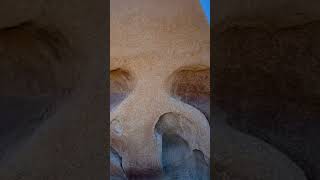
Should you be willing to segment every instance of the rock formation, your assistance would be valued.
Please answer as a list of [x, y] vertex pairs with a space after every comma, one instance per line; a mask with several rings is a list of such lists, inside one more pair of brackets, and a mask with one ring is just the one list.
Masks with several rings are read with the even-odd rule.
[[294, 179], [301, 180], [305, 179], [316, 180], [320, 178], [319, 173], [320, 162], [318, 153], [320, 149], [317, 139], [319, 135], [319, 85], [318, 81], [320, 76], [319, 55], [320, 34], [319, 11], [320, 4], [316, 1], [267, 1], [258, 0], [254, 1], [217, 1], [215, 8], [215, 16], [213, 48], [214, 85], [215, 89], [213, 94], [214, 98], [213, 127], [215, 133], [213, 139], [214, 147], [215, 179], [264, 179], [269, 180]]
[[[319, 167], [319, 121], [319, 36], [320, 28], [319, 1], [275, 0], [227, 0], [214, 2], [213, 64], [211, 69], [214, 73], [214, 110], [210, 118], [209, 28], [198, 2], [194, 0], [161, 0], [111, 1], [111, 56], [110, 69], [106, 68], [108, 54], [107, 1], [39, 0], [34, 1], [18, 0], [2, 0], [0, 8], [0, 99], [0, 179], [13, 180], [108, 179], [106, 171], [107, 152], [110, 151], [111, 179], [208, 179], [210, 151], [214, 151], [214, 179], [275, 180], [320, 180]], [[107, 107], [109, 100], [111, 108], [110, 117], [110, 136], [106, 120], [109, 115]], [[110, 95], [105, 85], [110, 74]], [[215, 135], [210, 138], [210, 120]], [[214, 144], [214, 149], [209, 149], [210, 141]]]
[[108, 117], [107, 104], [108, 95], [105, 84], [107, 78], [105, 66], [108, 58], [107, 50], [108, 46], [108, 28], [106, 24], [108, 15], [107, 1], [88, 1], [38, 0], [34, 1], [20, 0], [5, 0], [0, 3], [0, 81], [1, 85], [0, 92], [0, 180], [34, 180], [101, 179], [106, 178], [106, 146], [108, 142], [106, 121], [104, 117]]
[[111, 102], [110, 126], [111, 140], [111, 168], [111, 179], [179, 179], [183, 180], [194, 179], [209, 179], [210, 139], [209, 115], [210, 79], [210, 55], [209, 51], [210, 45], [209, 27], [198, 1], [194, 0], [151, 0], [123, 1], [111, 0], [111, 21], [110, 26], [111, 30], [110, 51], [111, 61], [110, 78], [111, 90], [110, 94]]

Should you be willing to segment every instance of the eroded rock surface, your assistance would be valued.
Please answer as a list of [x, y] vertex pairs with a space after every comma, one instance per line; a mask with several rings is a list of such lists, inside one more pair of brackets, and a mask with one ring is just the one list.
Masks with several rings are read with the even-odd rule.
[[319, 159], [318, 152], [320, 148], [316, 139], [319, 135], [319, 104], [319, 60], [318, 55], [320, 15], [318, 10], [320, 6], [319, 1], [313, 0], [306, 1], [290, 0], [270, 1], [260, 0], [227, 0], [215, 2], [214, 7], [213, 62], [212, 66], [214, 70], [214, 101], [213, 126], [215, 134], [213, 138], [214, 143], [215, 179], [304, 179], [315, 180], [319, 179]]
[[111, 145], [116, 158], [110, 163], [114, 164], [111, 170], [112, 179], [169, 179], [193, 180], [198, 179], [205, 180], [209, 179], [210, 139], [209, 114], [210, 81], [209, 70], [210, 66], [209, 59], [210, 55], [209, 50], [210, 39], [209, 34], [209, 27], [198, 1], [190, 0], [167, 0], [161, 1], [153, 0], [121, 1], [111, 0], [111, 90], [110, 94], [111, 98]]
[[[241, 142], [245, 147], [235, 150], [234, 154], [240, 153], [241, 149], [258, 155], [253, 155], [229, 164], [226, 159], [217, 160], [217, 168], [230, 176], [239, 169], [238, 174], [234, 177], [244, 178], [254, 173], [250, 171], [246, 172], [243, 167], [237, 166], [235, 162], [251, 163], [256, 164], [255, 170], [259, 169], [260, 164], [264, 172], [258, 173], [256, 178], [249, 176], [253, 179], [306, 179], [315, 180], [319, 179], [319, 170], [320, 164], [318, 152], [320, 147], [316, 138], [320, 135], [318, 129], [320, 128], [318, 120], [319, 116], [319, 92], [320, 62], [318, 56], [318, 51], [320, 24], [318, 20], [292, 26], [280, 27], [268, 25], [244, 25], [232, 25], [217, 33], [214, 44], [214, 57], [221, 60], [215, 62], [215, 83], [217, 87], [215, 93], [215, 104], [227, 113], [225, 125], [229, 127], [235, 133], [243, 133], [252, 137], [244, 137], [248, 142]], [[216, 149], [220, 149], [222, 141], [227, 141], [226, 138], [216, 134]], [[269, 168], [281, 164], [288, 164], [274, 171]], [[265, 153], [273, 148], [277, 153]], [[260, 145], [255, 148], [249, 144], [257, 143]], [[283, 156], [287, 156], [285, 161], [280, 160]], [[238, 157], [233, 157], [233, 162]], [[274, 172], [278, 175], [273, 176]], [[267, 162], [271, 161], [269, 166]]]
[[0, 85], [0, 179], [6, 180], [75, 179], [106, 179], [106, 155], [104, 145], [109, 142], [106, 136], [105, 119], [108, 115], [106, 108], [107, 104], [106, 77], [105, 71], [107, 42], [107, 2], [101, 1], [80, 2], [76, 1], [47, 1], [5, 0], [0, 2]]

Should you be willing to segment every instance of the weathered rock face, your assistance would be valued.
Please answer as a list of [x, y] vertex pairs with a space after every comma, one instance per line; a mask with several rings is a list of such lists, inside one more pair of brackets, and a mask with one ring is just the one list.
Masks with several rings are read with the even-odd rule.
[[316, 140], [319, 135], [319, 107], [319, 91], [320, 63], [319, 58], [320, 30], [319, 13], [313, 10], [320, 7], [319, 2], [311, 1], [305, 3], [294, 1], [257, 1], [249, 3], [249, 1], [239, 1], [239, 6], [229, 6], [218, 3], [216, 8], [221, 8], [220, 15], [216, 14], [216, 19], [213, 50], [215, 77], [214, 107], [218, 111], [213, 113], [215, 135], [213, 139], [214, 143], [216, 179], [264, 179], [268, 180], [287, 179], [305, 179], [316, 180], [320, 178], [319, 173], [320, 162], [319, 157], [320, 143]]
[[108, 115], [107, 106], [107, 97], [105, 67], [107, 57], [106, 50], [108, 46], [107, 37], [107, 2], [97, 0], [82, 2], [72, 0], [67, 2], [58, 0], [50, 1], [5, 0], [0, 2], [0, 87], [0, 180], [27, 179], [106, 179], [105, 144], [109, 141], [106, 136], [105, 119]]
[[0, 90], [1, 100], [1, 113], [0, 115], [2, 124], [0, 132], [1, 146], [0, 150], [3, 154], [11, 144], [18, 140], [38, 124], [42, 123], [50, 114], [63, 98], [69, 94], [75, 83], [74, 73], [76, 72], [71, 60], [65, 61], [69, 56], [69, 51], [67, 42], [65, 42], [63, 35], [56, 31], [50, 32], [44, 27], [40, 27], [37, 25], [29, 22], [12, 27], [3, 29], [0, 31], [0, 44], [2, 51], [0, 56], [1, 60], [0, 65], [0, 81], [3, 85]]
[[210, 43], [209, 28], [198, 1], [194, 0], [165, 0], [161, 1], [153, 0], [123, 1], [111, 0], [111, 61], [110, 78], [111, 90], [110, 94], [111, 102], [110, 128], [111, 138], [111, 179], [209, 179], [210, 138], [209, 115], [210, 78], [209, 71], [210, 65], [209, 61], [210, 57], [209, 48]]

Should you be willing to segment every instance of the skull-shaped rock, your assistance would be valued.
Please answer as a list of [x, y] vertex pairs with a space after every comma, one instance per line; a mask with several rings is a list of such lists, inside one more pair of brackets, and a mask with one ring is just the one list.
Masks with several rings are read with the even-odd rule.
[[111, 35], [110, 54], [111, 58], [110, 81], [111, 90], [110, 95], [111, 113], [110, 111], [111, 173], [111, 178], [146, 179], [169, 179], [174, 177], [181, 179], [209, 179], [210, 138], [209, 113], [210, 79], [209, 73], [210, 59], [209, 49], [210, 45], [209, 28], [198, 1], [192, 0], [168, 0], [160, 1], [154, 0], [120, 1], [113, 0], [111, 4]]

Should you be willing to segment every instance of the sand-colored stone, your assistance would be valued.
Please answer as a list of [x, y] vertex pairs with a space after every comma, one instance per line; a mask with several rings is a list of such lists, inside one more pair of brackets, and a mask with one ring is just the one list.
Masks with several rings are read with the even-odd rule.
[[[210, 86], [209, 80], [210, 56], [210, 38], [209, 27], [198, 0], [165, 0], [161, 1], [153, 0], [121, 1], [111, 0], [111, 45], [110, 49], [111, 59], [111, 73], [115, 70], [120, 69], [129, 73], [132, 77], [127, 84], [133, 84], [125, 93], [125, 98], [121, 98], [110, 114], [111, 125], [111, 145], [122, 158], [122, 169], [129, 179], [154, 179], [159, 175], [169, 179], [174, 177], [174, 173], [181, 173], [177, 177], [181, 179], [192, 179], [198, 168], [190, 168], [193, 160], [181, 159], [190, 167], [179, 168], [172, 168], [171, 172], [165, 172], [164, 163], [161, 157], [163, 148], [162, 143], [167, 136], [168, 141], [176, 137], [177, 148], [182, 148], [181, 153], [185, 151], [192, 154], [193, 150], [199, 150], [204, 156], [206, 163], [209, 164], [210, 152], [210, 127], [204, 112], [209, 110], [209, 106]], [[208, 101], [203, 111], [182, 100], [184, 96], [192, 99], [199, 100], [201, 95]], [[112, 97], [121, 92], [120, 88], [115, 88], [111, 95]], [[157, 126], [159, 120], [164, 118], [165, 124]], [[207, 173], [198, 176], [205, 179], [209, 178]], [[115, 71], [114, 78], [110, 80], [116, 84], [117, 80]], [[189, 148], [184, 149], [184, 140]], [[194, 82], [193, 76], [199, 82]], [[200, 88], [202, 84], [206, 89]], [[175, 93], [177, 88], [180, 93]], [[189, 170], [191, 175], [186, 175]], [[180, 76], [181, 72], [185, 77]]]

